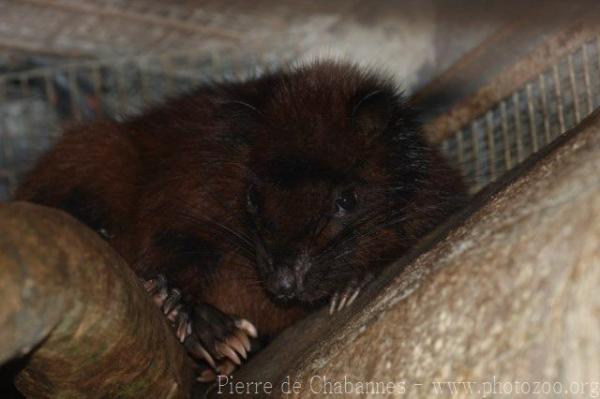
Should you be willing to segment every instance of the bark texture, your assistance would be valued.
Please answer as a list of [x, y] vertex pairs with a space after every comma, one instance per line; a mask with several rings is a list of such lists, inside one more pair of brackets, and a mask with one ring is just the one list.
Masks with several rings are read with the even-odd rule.
[[96, 235], [69, 216], [59, 211], [24, 203], [0, 204], [0, 291], [3, 301], [0, 311], [0, 364], [12, 358], [28, 354], [27, 365], [17, 378], [17, 388], [28, 397], [93, 398], [185, 398], [189, 396], [192, 377], [189, 361], [166, 321], [145, 292], [134, 274], [114, 251]]

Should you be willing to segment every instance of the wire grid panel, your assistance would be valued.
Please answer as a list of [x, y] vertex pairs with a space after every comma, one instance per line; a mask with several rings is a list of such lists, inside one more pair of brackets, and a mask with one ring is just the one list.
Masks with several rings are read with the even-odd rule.
[[451, 162], [462, 170], [472, 192], [478, 191], [574, 126], [600, 106], [600, 38], [594, 38], [584, 43], [514, 92], [492, 107], [485, 113], [471, 122], [442, 142], [442, 149]]
[[260, 72], [259, 68], [272, 68], [278, 63], [266, 57], [238, 54], [235, 59], [226, 54], [201, 52], [197, 54], [184, 53], [137, 57], [113, 61], [80, 63], [53, 68], [30, 70], [25, 72], [0, 75], [0, 200], [7, 200], [14, 191], [18, 182], [39, 156], [57, 137], [62, 128], [70, 124], [101, 118], [121, 119], [125, 115], [134, 115], [150, 105], [158, 103], [167, 97], [184, 92], [213, 77], [242, 77], [248, 74]]

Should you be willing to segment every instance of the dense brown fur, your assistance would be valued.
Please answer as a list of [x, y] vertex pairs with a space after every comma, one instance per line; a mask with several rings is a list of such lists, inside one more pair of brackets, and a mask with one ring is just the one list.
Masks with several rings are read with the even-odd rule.
[[[204, 301], [253, 321], [262, 333], [273, 334], [303, 315], [308, 305], [322, 302], [349, 283], [377, 270], [404, 252], [461, 204], [465, 197], [462, 180], [422, 138], [413, 112], [390, 82], [377, 75], [343, 63], [323, 62], [278, 72], [245, 82], [208, 85], [124, 122], [100, 122], [67, 131], [57, 145], [42, 158], [17, 192], [16, 198], [65, 209], [101, 233], [143, 278], [164, 272], [171, 284], [180, 288], [188, 301]], [[337, 200], [349, 190], [358, 200], [357, 210], [340, 212]], [[287, 304], [277, 300], [280, 282], [293, 280], [293, 293], [287, 293]]]

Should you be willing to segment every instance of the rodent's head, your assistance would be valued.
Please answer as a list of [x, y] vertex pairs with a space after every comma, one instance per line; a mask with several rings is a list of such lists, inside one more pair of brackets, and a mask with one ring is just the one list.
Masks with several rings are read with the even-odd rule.
[[352, 65], [336, 63], [317, 63], [262, 78], [268, 93], [252, 107], [256, 112], [250, 156], [246, 201], [248, 222], [256, 246], [258, 271], [268, 292], [280, 299], [312, 303], [327, 298], [350, 281], [364, 277], [365, 272], [381, 265], [412, 243], [414, 226], [407, 210], [414, 195], [426, 181], [429, 165], [428, 147], [419, 134], [413, 113], [391, 81]]

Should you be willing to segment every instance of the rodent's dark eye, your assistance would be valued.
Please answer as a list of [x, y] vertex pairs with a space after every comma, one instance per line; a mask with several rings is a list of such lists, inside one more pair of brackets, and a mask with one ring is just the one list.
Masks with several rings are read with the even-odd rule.
[[247, 206], [249, 211], [253, 214], [257, 213], [258, 209], [257, 198], [256, 188], [254, 185], [250, 185], [247, 191]]
[[354, 190], [350, 189], [345, 189], [336, 200], [336, 216], [343, 216], [346, 214], [355, 210], [358, 203], [358, 199], [356, 194]]

